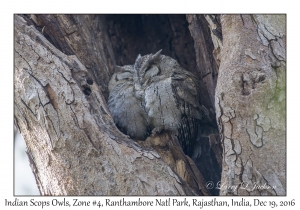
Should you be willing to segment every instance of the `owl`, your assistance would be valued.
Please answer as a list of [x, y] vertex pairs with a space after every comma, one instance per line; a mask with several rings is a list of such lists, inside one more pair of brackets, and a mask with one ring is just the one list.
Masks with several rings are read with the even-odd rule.
[[144, 140], [149, 134], [149, 128], [148, 117], [144, 107], [142, 95], [138, 96], [138, 91], [135, 91], [135, 86], [133, 81], [134, 73], [134, 65], [127, 65], [122, 67], [117, 66], [115, 69], [115, 72], [111, 79], [109, 83], [109, 87], [108, 107], [113, 117], [115, 123], [118, 128], [124, 133], [130, 136], [131, 138], [139, 140]]
[[210, 120], [208, 116], [208, 112], [206, 108], [200, 104], [200, 97], [198, 80], [193, 74], [187, 71], [180, 66], [177, 61], [167, 56], [161, 55], [161, 50], [154, 54], [149, 54], [144, 56], [138, 55], [134, 65], [119, 67], [119, 69], [112, 78], [109, 86], [110, 92], [108, 104], [116, 123], [120, 130], [129, 135], [143, 140], [142, 137], [146, 137], [151, 133], [155, 135], [165, 131], [170, 131], [175, 134], [185, 154], [192, 156], [195, 151], [194, 147], [204, 133], [205, 125], [210, 124]]

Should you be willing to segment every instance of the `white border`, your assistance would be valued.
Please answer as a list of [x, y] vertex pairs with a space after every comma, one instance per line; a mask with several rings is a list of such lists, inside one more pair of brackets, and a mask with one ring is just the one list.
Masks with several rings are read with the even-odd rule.
[[[0, 43], [1, 49], [1, 78], [0, 89], [1, 93], [0, 126], [1, 134], [0, 159], [1, 172], [0, 185], [0, 203], [1, 209], [11, 209], [11, 207], [4, 207], [4, 199], [13, 200], [13, 96], [13, 14], [16, 13], [182, 13], [180, 14], [206, 13], [287, 13], [287, 19], [287, 106], [287, 176], [287, 196], [279, 197], [254, 197], [246, 198], [247, 200], [260, 199], [268, 201], [271, 200], [289, 200], [298, 197], [299, 189], [299, 181], [297, 178], [300, 174], [300, 165], [298, 161], [299, 147], [299, 111], [299, 83], [300, 74], [298, 53], [299, 47], [299, 24], [298, 5], [288, 1], [255, 0], [247, 1], [224, 1], [220, 0], [208, 1], [184, 0], [186, 1], [159, 1], [155, 0], [145, 1], [131, 1], [127, 0], [119, 1], [92, 1], [88, 0], [82, 1], [46, 1], [18, 0], [16, 1], [7, 1], [1, 3], [1, 19], [0, 17], [1, 35]], [[232, 197], [219, 197], [218, 199], [231, 201]], [[51, 200], [52, 198], [34, 198], [38, 200]], [[152, 199], [156, 199], [156, 197], [144, 197], [143, 200]], [[139, 197], [128, 197], [125, 199], [132, 200], [136, 199]], [[88, 197], [82, 197], [82, 199], [93, 200]], [[30, 200], [30, 197], [26, 198], [22, 197], [20, 199]], [[296, 199], [296, 207], [298, 203], [300, 199]], [[22, 207], [25, 209], [33, 209], [30, 207]], [[105, 198], [94, 197], [98, 199], [103, 199]], [[67, 199], [73, 199], [69, 196]]]

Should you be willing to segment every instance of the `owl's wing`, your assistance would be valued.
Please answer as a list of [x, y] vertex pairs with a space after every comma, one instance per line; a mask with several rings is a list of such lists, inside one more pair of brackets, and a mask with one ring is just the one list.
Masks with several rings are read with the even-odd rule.
[[201, 119], [202, 118], [202, 114], [201, 107], [202, 107], [199, 102], [199, 95], [198, 91], [199, 89], [198, 84], [196, 79], [190, 72], [184, 71], [178, 71], [178, 70], [173, 72], [172, 76], [172, 89], [178, 105], [180, 109], [182, 114], [185, 115], [192, 116], [197, 119]]
[[174, 71], [172, 75], [172, 88], [174, 96], [176, 99], [177, 105], [181, 112], [182, 116], [181, 120], [181, 124], [178, 130], [178, 140], [181, 145], [184, 152], [191, 157], [192, 157], [195, 152], [199, 153], [197, 143], [202, 136], [206, 136], [212, 133], [217, 133], [217, 129], [213, 125], [210, 120], [208, 110], [204, 106], [200, 104], [200, 98], [199, 87], [197, 79], [193, 74], [184, 70], [179, 69]]
[[184, 71], [177, 70], [172, 73], [171, 79], [172, 77], [172, 88], [174, 96], [176, 100], [177, 105], [181, 112], [181, 124], [178, 130], [177, 138], [185, 154], [189, 155], [191, 157], [193, 153], [195, 144], [197, 141], [199, 130], [200, 121], [202, 117], [201, 109], [200, 108], [201, 106], [198, 100], [199, 98], [197, 81], [192, 74], [184, 70]]

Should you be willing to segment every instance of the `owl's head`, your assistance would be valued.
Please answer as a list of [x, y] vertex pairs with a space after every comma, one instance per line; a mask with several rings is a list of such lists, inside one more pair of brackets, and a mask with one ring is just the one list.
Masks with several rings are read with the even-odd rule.
[[160, 58], [162, 49], [161, 51], [160, 49], [158, 52], [153, 55], [154, 54], [150, 54], [143, 56], [142, 56], [139, 54], [135, 62], [134, 67], [135, 73], [138, 78], [139, 83], [142, 85], [152, 77], [153, 77], [159, 74], [160, 72], [159, 66], [157, 64]]
[[131, 82], [133, 81], [134, 71], [134, 66], [132, 65], [126, 65], [124, 66], [115, 66], [115, 72], [111, 79], [109, 83], [109, 88], [108, 86], [109, 91], [110, 91], [119, 84], [122, 83], [127, 82]]

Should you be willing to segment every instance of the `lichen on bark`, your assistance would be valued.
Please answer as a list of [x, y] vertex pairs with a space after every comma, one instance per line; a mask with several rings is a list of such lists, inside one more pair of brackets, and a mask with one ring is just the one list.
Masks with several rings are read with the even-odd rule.
[[221, 19], [223, 38], [223, 44], [220, 54], [221, 61], [216, 92], [216, 113], [224, 144], [223, 160], [222, 185], [227, 186], [220, 190], [220, 195], [286, 195], [286, 183], [285, 176], [286, 164], [285, 131], [285, 37], [285, 15], [222, 15]]

